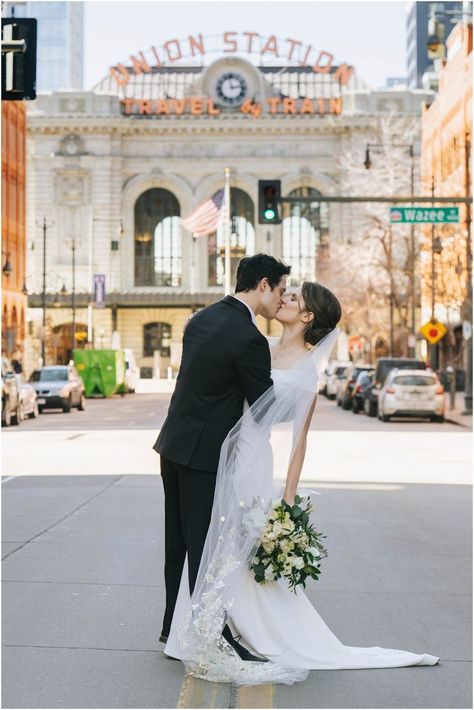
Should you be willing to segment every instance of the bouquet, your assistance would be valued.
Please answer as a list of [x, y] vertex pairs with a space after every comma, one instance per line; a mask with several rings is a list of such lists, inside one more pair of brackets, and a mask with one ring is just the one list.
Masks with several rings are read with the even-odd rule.
[[294, 505], [289, 505], [283, 500], [276, 502], [267, 522], [257, 551], [250, 565], [250, 570], [254, 572], [256, 582], [262, 584], [282, 578], [287, 579], [291, 590], [296, 593], [296, 587], [301, 584], [305, 589], [307, 576], [317, 580], [320, 574], [320, 561], [327, 556], [327, 551], [322, 543], [322, 539], [326, 536], [316, 530], [310, 522], [309, 514], [313, 509], [310, 497], [304, 498], [296, 495]]

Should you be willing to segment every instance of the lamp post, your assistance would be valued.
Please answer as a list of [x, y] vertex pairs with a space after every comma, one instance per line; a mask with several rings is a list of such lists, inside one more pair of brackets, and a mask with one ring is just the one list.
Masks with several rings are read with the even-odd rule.
[[[416, 352], [416, 342], [415, 338], [416, 324], [416, 289], [415, 276], [416, 254], [415, 225], [411, 223], [410, 228], [409, 278], [410, 306], [410, 323], [411, 337], [408, 338], [408, 355], [415, 358]], [[414, 160], [415, 156], [413, 143], [405, 144], [396, 143], [391, 146], [394, 148], [403, 148], [408, 149], [408, 154], [410, 158], [410, 195], [414, 198], [415, 190], [415, 167]], [[382, 148], [383, 144], [371, 143], [367, 143], [364, 163], [364, 167], [368, 170], [372, 167], [372, 162], [370, 158], [370, 152], [371, 148]], [[393, 338], [393, 305], [391, 306], [391, 330]], [[390, 228], [390, 255], [392, 247], [392, 234]], [[391, 291], [390, 300], [392, 304], [393, 296], [393, 291]], [[412, 200], [411, 204], [414, 204]]]
[[46, 256], [47, 234], [47, 230], [53, 226], [54, 220], [48, 224], [45, 216], [41, 222], [36, 222], [36, 225], [42, 229], [43, 237], [43, 257], [42, 280], [42, 336], [41, 351], [42, 365], [45, 366], [45, 340], [46, 318]]
[[76, 248], [82, 243], [73, 237], [66, 242], [72, 252], [72, 284], [71, 297], [72, 319], [71, 356], [73, 356], [76, 340], [76, 302], [75, 298], [76, 294]]

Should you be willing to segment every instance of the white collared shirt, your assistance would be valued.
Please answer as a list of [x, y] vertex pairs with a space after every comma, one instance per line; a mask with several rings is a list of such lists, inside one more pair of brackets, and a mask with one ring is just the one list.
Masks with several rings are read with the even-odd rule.
[[241, 299], [235, 294], [231, 294], [231, 296], [237, 300], [245, 305], [248, 309], [251, 315], [252, 321], [255, 326], [256, 324], [257, 326], [255, 313], [253, 311], [247, 303]]

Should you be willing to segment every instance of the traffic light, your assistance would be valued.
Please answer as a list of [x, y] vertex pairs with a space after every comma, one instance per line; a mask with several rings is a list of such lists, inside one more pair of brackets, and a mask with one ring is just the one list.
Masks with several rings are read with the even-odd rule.
[[2, 18], [2, 100], [34, 100], [36, 96], [36, 56], [37, 34], [37, 19], [12, 17], [10, 18]]
[[259, 196], [259, 224], [280, 224], [281, 220], [279, 214], [279, 206], [281, 194], [281, 180], [258, 180]]

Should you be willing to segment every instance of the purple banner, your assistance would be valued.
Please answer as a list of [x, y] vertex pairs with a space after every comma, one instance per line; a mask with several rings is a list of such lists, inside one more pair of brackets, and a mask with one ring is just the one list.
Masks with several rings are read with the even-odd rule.
[[93, 299], [94, 307], [99, 308], [106, 306], [106, 297], [105, 274], [93, 274]]

